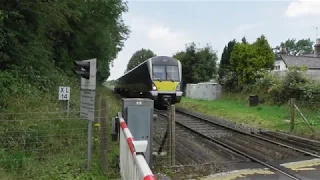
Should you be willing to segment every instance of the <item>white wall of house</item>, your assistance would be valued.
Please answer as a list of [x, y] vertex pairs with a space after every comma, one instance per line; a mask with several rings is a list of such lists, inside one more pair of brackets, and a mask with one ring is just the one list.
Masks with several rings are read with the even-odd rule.
[[[279, 76], [280, 77], [284, 77], [286, 74], [288, 70], [286, 66], [286, 65], [283, 60], [279, 59], [280, 60], [275, 60], [274, 66], [274, 70], [272, 71], [271, 72]], [[310, 68], [306, 73], [307, 76], [311, 77], [311, 79], [318, 80], [320, 81], [320, 69], [314, 69], [310, 70]]]
[[276, 60], [274, 64], [274, 71], [280, 71], [287, 70], [286, 66], [283, 60]]
[[312, 79], [319, 80], [320, 80], [320, 70], [316, 69], [318, 70], [312, 69], [311, 71], [310, 68], [307, 72], [307, 76], [308, 74]]

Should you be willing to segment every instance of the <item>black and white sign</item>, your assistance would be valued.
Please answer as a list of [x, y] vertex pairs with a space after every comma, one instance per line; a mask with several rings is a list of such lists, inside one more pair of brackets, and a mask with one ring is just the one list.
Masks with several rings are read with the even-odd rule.
[[61, 100], [70, 100], [70, 87], [59, 86], [59, 95], [58, 99]]
[[93, 90], [81, 90], [80, 93], [80, 117], [83, 118], [88, 119], [86, 120], [94, 121], [94, 117], [95, 99], [95, 91]]
[[96, 73], [97, 71], [96, 62], [98, 60], [94, 59], [90, 59], [88, 60], [83, 60], [83, 62], [90, 62], [90, 79], [81, 78], [81, 89], [85, 89], [94, 90], [96, 89]]

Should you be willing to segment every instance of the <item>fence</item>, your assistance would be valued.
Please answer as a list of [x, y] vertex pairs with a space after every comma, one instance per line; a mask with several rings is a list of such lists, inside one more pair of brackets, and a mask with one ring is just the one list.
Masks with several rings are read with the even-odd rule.
[[[317, 134], [319, 132], [320, 126], [320, 111], [319, 113], [320, 102], [297, 100], [295, 98], [291, 98], [289, 102], [290, 108], [289, 113], [290, 111], [290, 131], [297, 131], [297, 132], [302, 134], [303, 135], [309, 135], [313, 136]], [[319, 136], [315, 138], [320, 139]]]
[[147, 141], [135, 141], [123, 118], [119, 117], [119, 122], [121, 127], [120, 136], [120, 167], [121, 175], [124, 180], [155, 180], [155, 179], [144, 157], [141, 153], [146, 151], [147, 145]]
[[[63, 110], [59, 110], [52, 112], [22, 112], [0, 113], [0, 177], [6, 179], [42, 179], [46, 178], [50, 179], [54, 178], [61, 179], [65, 178], [69, 179], [73, 179], [85, 172], [88, 168], [87, 164], [88, 160], [88, 121], [79, 118], [79, 111], [71, 108], [68, 113]], [[95, 119], [103, 125], [100, 129], [101, 134], [106, 137], [99, 138], [99, 133], [94, 133], [92, 139], [95, 143], [97, 139], [105, 144], [107, 136], [103, 133], [106, 129], [103, 124], [106, 120], [107, 113], [105, 99], [103, 99], [101, 106], [103, 109], [94, 110], [102, 117], [97, 116]], [[106, 160], [106, 155], [102, 156], [103, 154], [106, 154], [106, 146], [100, 148], [101, 154], [101, 158], [95, 152], [93, 158], [95, 164], [100, 159], [104, 162], [103, 167], [107, 167]], [[100, 150], [93, 145], [93, 151], [96, 152]]]

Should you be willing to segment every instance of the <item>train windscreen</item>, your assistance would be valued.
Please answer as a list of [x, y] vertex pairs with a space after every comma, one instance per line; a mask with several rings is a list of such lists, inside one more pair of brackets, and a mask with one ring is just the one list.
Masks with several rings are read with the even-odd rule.
[[168, 66], [154, 65], [153, 68], [153, 78], [154, 80], [158, 80], [162, 81], [164, 80], [175, 81], [179, 81], [179, 71], [178, 66]]
[[167, 80], [175, 81], [179, 81], [179, 75], [178, 66], [166, 66], [167, 76]]
[[153, 78], [154, 80], [158, 80], [163, 81], [161, 80], [166, 80], [165, 66], [153, 66]]

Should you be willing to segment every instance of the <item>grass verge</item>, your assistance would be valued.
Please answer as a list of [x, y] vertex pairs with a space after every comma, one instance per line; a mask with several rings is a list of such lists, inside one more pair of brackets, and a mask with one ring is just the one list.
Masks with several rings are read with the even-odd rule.
[[[290, 129], [290, 107], [287, 105], [279, 106], [275, 106], [267, 104], [261, 104], [256, 107], [249, 107], [247, 102], [242, 99], [237, 98], [233, 99], [230, 96], [226, 99], [221, 99], [213, 101], [197, 100], [183, 97], [180, 104], [176, 105], [184, 108], [195, 111], [211, 116], [227, 120], [257, 128], [262, 128], [266, 129], [283, 131], [288, 132]], [[316, 133], [313, 136], [311, 131], [307, 125], [300, 116], [298, 112], [296, 112], [296, 123], [294, 131], [291, 133], [306, 137], [312, 137], [310, 138], [320, 139], [320, 137], [318, 133], [320, 129], [320, 120], [318, 112], [309, 110], [302, 107], [299, 107], [306, 118], [314, 123], [313, 127]]]
[[[111, 135], [110, 137], [111, 132], [112, 118], [116, 116], [119, 111], [120, 113], [121, 109], [121, 97], [113, 92], [113, 91], [105, 87], [101, 87], [97, 89], [97, 95], [101, 95], [100, 96], [103, 101], [103, 98], [107, 99], [108, 113], [108, 129], [109, 139], [108, 143], [109, 147], [108, 148], [109, 168], [106, 175], [107, 175], [107, 179], [120, 179], [120, 174], [119, 170], [117, 166], [118, 160], [120, 154], [119, 143], [118, 141], [114, 142], [111, 141]], [[96, 127], [96, 134], [99, 134], [100, 129]], [[101, 147], [99, 143], [97, 143], [97, 148]]]
[[[63, 111], [61, 102], [58, 101], [54, 93], [44, 93], [35, 90], [33, 93], [37, 96], [25, 95], [21, 94], [11, 97], [6, 110], [0, 113], [0, 175], [1, 179], [15, 180], [16, 179], [78, 179], [119, 179], [119, 173], [115, 165], [117, 161], [117, 156], [119, 153], [118, 142], [110, 142], [109, 153], [109, 163], [110, 167], [106, 174], [102, 171], [100, 164], [99, 137], [100, 133], [98, 127], [94, 127], [93, 162], [91, 171], [86, 171], [87, 155], [87, 121], [79, 119], [80, 94], [78, 85], [71, 85], [71, 94], [70, 112], [69, 116]], [[108, 98], [109, 110], [109, 115], [108, 120], [118, 112], [120, 108], [119, 100], [113, 95], [111, 91], [103, 87], [98, 87], [96, 93]]]

